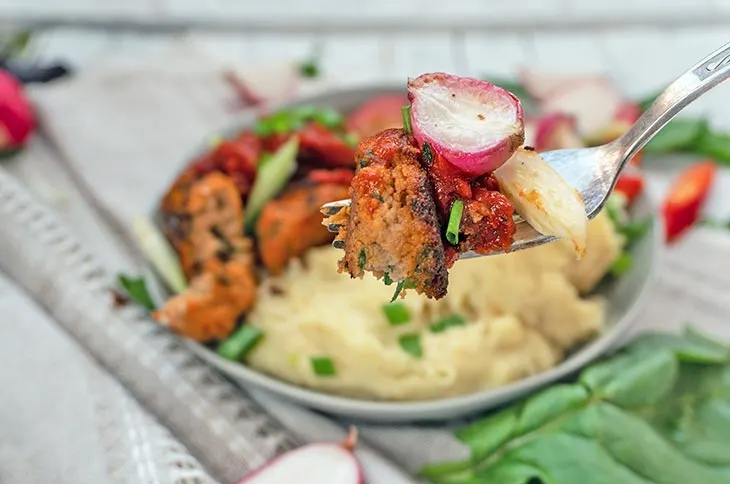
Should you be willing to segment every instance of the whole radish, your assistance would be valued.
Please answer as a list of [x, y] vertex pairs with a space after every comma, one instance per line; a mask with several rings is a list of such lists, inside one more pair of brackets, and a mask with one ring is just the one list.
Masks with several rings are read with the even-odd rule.
[[272, 460], [256, 471], [240, 480], [237, 484], [363, 484], [363, 474], [361, 466], [353, 452], [357, 441], [357, 431], [355, 427], [351, 427], [347, 437], [342, 443], [314, 443], [297, 448]]
[[31, 105], [24, 93], [21, 83], [4, 70], [0, 70], [0, 150], [7, 151], [12, 151], [23, 147], [26, 141], [35, 128], [36, 124], [34, 113]]
[[504, 164], [524, 141], [523, 109], [518, 98], [508, 91], [486, 81], [443, 73], [428, 73], [408, 81], [408, 97], [411, 102], [411, 122], [414, 136], [421, 145], [427, 143], [450, 163], [466, 173], [475, 177], [492, 171]]

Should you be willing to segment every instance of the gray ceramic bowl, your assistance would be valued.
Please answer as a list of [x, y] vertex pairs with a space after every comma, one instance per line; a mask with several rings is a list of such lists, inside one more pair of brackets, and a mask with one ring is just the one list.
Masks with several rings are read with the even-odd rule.
[[[632, 253], [635, 263], [631, 270], [619, 280], [602, 286], [598, 291], [608, 302], [607, 324], [603, 334], [574, 352], [564, 361], [552, 369], [495, 389], [486, 390], [467, 395], [424, 401], [396, 402], [363, 400], [333, 395], [295, 385], [222, 358], [206, 347], [190, 341], [185, 342], [196, 354], [245, 388], [264, 390], [311, 408], [346, 417], [363, 420], [383, 422], [407, 422], [450, 419], [493, 408], [571, 374], [615, 346], [635, 321], [638, 311], [646, 298], [647, 290], [651, 283], [661, 248], [661, 228], [657, 222], [648, 231], [644, 237], [633, 246]], [[346, 113], [377, 94], [403, 92], [402, 88], [386, 85], [334, 91], [286, 105], [291, 106], [312, 104], [331, 107]], [[652, 213], [652, 206], [647, 198], [639, 198], [633, 205], [633, 216], [642, 217]], [[232, 135], [253, 123], [253, 118], [242, 118], [225, 135]], [[203, 146], [196, 154], [209, 148]]]

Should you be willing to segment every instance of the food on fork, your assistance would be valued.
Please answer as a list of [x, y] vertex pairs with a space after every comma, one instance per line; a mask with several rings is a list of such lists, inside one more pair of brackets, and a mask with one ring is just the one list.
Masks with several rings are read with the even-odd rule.
[[[580, 194], [572, 187], [530, 147], [521, 146], [525, 137], [521, 102], [511, 93], [488, 82], [441, 73], [423, 74], [407, 83], [411, 105], [403, 108], [403, 129], [388, 129], [361, 141], [356, 152], [356, 172], [350, 187], [351, 206], [327, 214], [323, 223], [339, 231], [334, 244], [346, 250], [338, 268], [356, 278], [369, 271], [388, 284], [397, 283], [394, 299], [408, 287], [435, 300], [447, 293], [448, 270], [464, 252], [487, 254], [509, 251], [516, 231], [515, 212], [521, 216], [541, 234], [570, 239], [579, 259], [585, 253], [588, 219]], [[572, 126], [557, 119], [550, 122], [554, 127]], [[555, 143], [566, 141], [563, 130]]]

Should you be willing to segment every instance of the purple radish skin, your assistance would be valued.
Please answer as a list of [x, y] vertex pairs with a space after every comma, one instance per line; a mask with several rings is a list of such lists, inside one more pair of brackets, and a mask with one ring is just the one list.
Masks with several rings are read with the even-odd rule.
[[504, 164], [524, 141], [523, 109], [519, 99], [508, 91], [485, 81], [442, 73], [428, 73], [408, 81], [408, 97], [411, 103], [411, 116], [413, 133], [419, 144], [427, 142], [442, 156], [452, 164], [470, 175], [477, 176], [490, 172]]
[[576, 121], [574, 117], [570, 115], [561, 113], [555, 113], [542, 116], [537, 122], [534, 148], [539, 152], [561, 149], [574, 148], [580, 148], [585, 146], [576, 129]]
[[363, 475], [361, 466], [353, 452], [357, 442], [358, 435], [356, 427], [351, 427], [347, 437], [342, 443], [314, 443], [297, 448], [270, 461], [262, 467], [240, 480], [237, 484], [363, 484]]

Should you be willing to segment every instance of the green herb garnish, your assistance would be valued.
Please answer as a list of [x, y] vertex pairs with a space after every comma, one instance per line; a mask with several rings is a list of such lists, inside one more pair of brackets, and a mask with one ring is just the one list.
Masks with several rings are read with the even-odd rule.
[[383, 277], [384, 284], [388, 286], [393, 284], [394, 281], [391, 279], [390, 274], [386, 272]]
[[241, 361], [255, 346], [263, 337], [262, 331], [254, 326], [244, 324], [230, 336], [220, 343], [217, 349], [217, 353], [224, 358], [233, 361]]
[[439, 333], [456, 326], [462, 326], [466, 324], [466, 320], [462, 315], [454, 314], [449, 316], [442, 318], [434, 322], [429, 325], [430, 331], [434, 333]]
[[419, 334], [412, 333], [414, 334], [409, 334], [403, 335], [399, 337], [399, 344], [404, 351], [409, 354], [416, 358], [420, 359], [423, 355], [423, 351], [421, 343], [421, 338]]
[[464, 206], [463, 202], [460, 200], [456, 200], [453, 204], [451, 208], [449, 219], [446, 232], [446, 240], [453, 245], [458, 245], [459, 239], [460, 224]]
[[299, 70], [301, 75], [306, 78], [313, 78], [317, 77], [320, 73], [318, 62], [316, 59], [310, 59], [300, 64]]
[[411, 114], [411, 108], [410, 104], [402, 107], [401, 111], [402, 113], [403, 131], [408, 135], [412, 135]]
[[156, 307], [154, 302], [148, 291], [145, 280], [141, 277], [133, 277], [122, 274], [118, 274], [118, 283], [128, 297], [137, 304], [151, 311], [155, 311]]
[[362, 248], [359, 253], [358, 256], [358, 265], [360, 269], [363, 269], [366, 263], [366, 255], [365, 248]]
[[645, 235], [653, 223], [653, 217], [649, 216], [643, 220], [632, 222], [628, 222], [618, 227], [619, 232], [625, 237], [627, 245], [631, 245]]
[[329, 357], [324, 356], [322, 357], [311, 357], [310, 360], [312, 369], [317, 376], [326, 377], [330, 376], [334, 376], [336, 372], [335, 366], [333, 360]]
[[618, 354], [583, 368], [576, 383], [557, 384], [537, 392], [456, 431], [455, 436], [469, 448], [471, 454], [466, 460], [428, 465], [419, 474], [433, 482], [540, 484], [548, 483], [579, 484], [620, 483], [624, 484], [685, 483], [721, 484], [730, 480], [730, 347], [689, 329], [683, 334], [650, 333], [642, 335]]
[[[405, 280], [398, 281], [395, 291], [390, 301], [392, 303], [395, 301], [402, 291], [403, 289], [416, 288], [415, 283], [414, 283], [406, 278]], [[386, 285], [389, 285], [386, 280]], [[390, 278], [388, 275], [388, 281]], [[393, 283], [392, 279], [390, 282]]]
[[283, 109], [261, 119], [255, 124], [253, 129], [257, 136], [264, 137], [276, 134], [284, 134], [301, 129], [304, 127], [307, 122], [314, 121], [332, 130], [341, 129], [344, 123], [344, 118], [339, 112], [331, 108], [321, 108], [309, 105], [297, 108], [289, 109]]
[[423, 161], [427, 164], [425, 165], [429, 166], [433, 163], [433, 159], [434, 157], [431, 145], [428, 142], [424, 142], [422, 148], [422, 153]]
[[613, 276], [618, 277], [624, 275], [631, 268], [633, 263], [633, 259], [630, 253], [624, 252], [614, 261], [610, 268], [610, 272]]
[[390, 325], [394, 326], [406, 324], [410, 321], [410, 315], [408, 310], [406, 306], [400, 303], [390, 303], [392, 304], [383, 305], [382, 309]]

